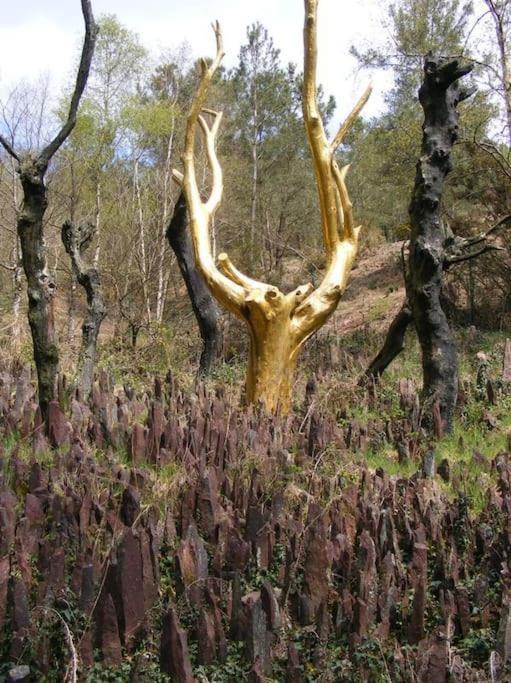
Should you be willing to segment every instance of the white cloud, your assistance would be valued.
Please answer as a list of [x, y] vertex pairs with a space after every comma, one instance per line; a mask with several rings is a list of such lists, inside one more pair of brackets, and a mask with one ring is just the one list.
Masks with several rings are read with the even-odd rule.
[[20, 80], [35, 80], [43, 73], [49, 73], [52, 82], [60, 84], [68, 73], [74, 60], [77, 36], [53, 22], [46, 20], [30, 20], [25, 23], [10, 27], [0, 26], [0, 86], [4, 89]]
[[[104, 13], [116, 13], [120, 21], [139, 34], [141, 41], [157, 56], [160, 51], [174, 47], [185, 40], [189, 43], [195, 56], [212, 54], [214, 42], [209, 22], [217, 18], [222, 22], [227, 53], [226, 65], [234, 64], [248, 24], [258, 20], [267, 27], [281, 53], [284, 61], [294, 61], [300, 65], [303, 58], [302, 36], [303, 16], [303, 0], [260, 0], [256, 3], [242, 3], [236, 0], [222, 0], [212, 3], [208, 0], [190, 0], [178, 3], [165, 0], [147, 0], [141, 3], [128, 0], [96, 0], [93, 4], [97, 15]], [[64, 80], [69, 76], [76, 58], [76, 52], [81, 39], [82, 25], [70, 28], [70, 19], [79, 19], [75, 8], [71, 11], [62, 7], [62, 0], [46, 0], [46, 19], [32, 13], [21, 23], [0, 27], [0, 94], [4, 95], [12, 84], [21, 79], [34, 79], [42, 72], [48, 72], [55, 92], [59, 93]], [[355, 74], [356, 61], [349, 55], [350, 45], [370, 36], [377, 37], [380, 30], [378, 4], [377, 0], [361, 0], [349, 2], [342, 0], [322, 0], [319, 9], [319, 48], [318, 75], [327, 93], [335, 95], [338, 105], [338, 116], [349, 111], [368, 81], [369, 74]], [[376, 74], [374, 95], [365, 112], [372, 115], [382, 108], [383, 94], [389, 83], [389, 79]], [[61, 8], [60, 14], [54, 10]]]

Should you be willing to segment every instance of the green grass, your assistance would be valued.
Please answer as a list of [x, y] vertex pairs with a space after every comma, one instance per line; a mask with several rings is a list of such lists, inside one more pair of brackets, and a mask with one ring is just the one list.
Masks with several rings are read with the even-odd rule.
[[[499, 386], [506, 333], [461, 330], [456, 332], [459, 355], [460, 381], [469, 386], [469, 398], [461, 414], [456, 415], [452, 434], [434, 444], [437, 465], [445, 458], [449, 461], [451, 476], [449, 483], [441, 482], [442, 487], [448, 496], [454, 499], [462, 493], [468, 498], [471, 511], [480, 513], [486, 502], [483, 492], [495, 478], [491, 468], [491, 462], [499, 453], [508, 450], [508, 435], [511, 431], [511, 396]], [[346, 424], [353, 420], [363, 423], [372, 420], [391, 420], [404, 416], [399, 404], [398, 383], [400, 378], [411, 378], [420, 391], [421, 377], [420, 350], [415, 334], [408, 333], [405, 350], [388, 369], [377, 387], [378, 400], [374, 408], [369, 408], [358, 390], [353, 388], [355, 377], [345, 378], [346, 385], [351, 387], [351, 402], [348, 394], [344, 397], [345, 415], [341, 422]], [[407, 477], [422, 467], [420, 461], [399, 462], [395, 449], [386, 443], [380, 447], [352, 457], [359, 464], [365, 464], [373, 469], [381, 468], [390, 475]], [[480, 350], [487, 355], [489, 363], [489, 375], [497, 390], [496, 403], [491, 406], [476, 400], [473, 396], [478, 364], [476, 355]], [[489, 429], [484, 419], [484, 411], [489, 411], [497, 420], [497, 428]], [[381, 340], [369, 338], [368, 342], [376, 351]], [[425, 440], [423, 450], [430, 446]], [[366, 354], [371, 357], [372, 348]], [[481, 454], [474, 458], [474, 453]]]

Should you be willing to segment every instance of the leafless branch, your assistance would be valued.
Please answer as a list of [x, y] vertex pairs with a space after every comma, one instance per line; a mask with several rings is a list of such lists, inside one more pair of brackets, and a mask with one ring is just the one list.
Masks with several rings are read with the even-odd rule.
[[449, 257], [446, 260], [446, 267], [464, 262], [478, 257], [490, 251], [506, 251], [505, 248], [498, 245], [491, 244], [487, 244], [482, 247], [476, 251]]
[[14, 150], [10, 143], [1, 135], [0, 136], [0, 143], [11, 157], [12, 157], [17, 161], [19, 162], [20, 160], [19, 156], [17, 154]]
[[75, 87], [71, 101], [67, 119], [64, 125], [54, 138], [42, 151], [39, 158], [43, 164], [47, 165], [51, 159], [68, 137], [75, 126], [79, 104], [86, 85], [94, 52], [95, 44], [99, 29], [94, 19], [90, 0], [81, 0], [82, 9], [85, 25], [85, 34], [81, 57], [76, 80]]

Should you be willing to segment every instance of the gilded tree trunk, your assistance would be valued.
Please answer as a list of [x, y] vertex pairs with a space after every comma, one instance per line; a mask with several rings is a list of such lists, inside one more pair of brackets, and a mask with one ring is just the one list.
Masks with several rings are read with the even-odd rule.
[[[365, 91], [331, 142], [327, 138], [317, 100], [316, 68], [317, 58], [317, 0], [305, 0], [303, 115], [313, 161], [320, 202], [321, 224], [326, 254], [326, 265], [323, 279], [317, 287], [307, 283], [286, 294], [275, 287], [247, 276], [236, 268], [226, 253], [220, 254], [216, 260], [211, 246], [211, 228], [223, 194], [223, 177], [215, 146], [222, 114], [204, 107], [209, 86], [224, 55], [222, 34], [218, 22], [214, 26], [217, 50], [212, 63], [202, 60], [200, 82], [187, 119], [183, 156], [183, 174], [176, 169], [172, 175], [182, 189], [186, 198], [195, 260], [197, 267], [217, 301], [243, 321], [248, 326], [251, 342], [246, 389], [247, 401], [261, 401], [268, 410], [288, 410], [291, 401], [292, 379], [299, 349], [333, 313], [346, 286], [357, 251], [360, 227], [355, 225], [345, 179], [348, 167], [339, 168], [334, 155], [369, 97], [371, 88]], [[211, 189], [207, 200], [203, 201], [197, 180], [194, 159], [194, 151], [197, 126], [202, 130], [211, 175]]]
[[246, 402], [261, 402], [267, 410], [273, 412], [279, 409], [285, 413], [291, 409], [293, 381], [298, 354], [303, 341], [292, 322], [292, 306], [285, 298], [283, 306], [272, 310], [270, 314], [265, 315], [259, 306], [248, 308], [246, 320], [250, 335], [250, 348], [246, 380]]

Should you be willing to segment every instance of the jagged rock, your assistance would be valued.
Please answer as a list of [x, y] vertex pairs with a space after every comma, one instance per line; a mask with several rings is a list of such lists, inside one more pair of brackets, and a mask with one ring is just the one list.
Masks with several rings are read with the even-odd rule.
[[212, 541], [215, 539], [217, 526], [220, 520], [221, 508], [218, 497], [219, 489], [217, 479], [214, 470], [209, 467], [201, 478], [198, 491], [197, 504], [197, 508], [200, 514], [200, 527], [208, 540]]
[[111, 594], [107, 594], [102, 602], [100, 609], [101, 613], [101, 617], [98, 623], [98, 640], [104, 663], [109, 666], [119, 666], [122, 662], [122, 650], [116, 611]]
[[279, 605], [271, 584], [266, 580], [261, 587], [261, 597], [262, 607], [266, 615], [268, 627], [273, 633], [278, 632], [281, 627], [282, 623]]
[[232, 584], [230, 631], [230, 637], [234, 640], [238, 641], [242, 640], [245, 626], [245, 617], [243, 609], [241, 586], [241, 578], [239, 572], [235, 572]]
[[435, 476], [436, 469], [435, 452], [433, 449], [429, 449], [425, 454], [423, 458], [422, 467], [422, 472], [423, 476], [427, 478], [431, 478]]
[[511, 665], [511, 601], [508, 596], [502, 607], [497, 636], [497, 650], [501, 658], [504, 667]]
[[267, 679], [264, 675], [263, 671], [261, 670], [261, 666], [258, 661], [252, 668], [248, 676], [248, 683], [267, 683]]
[[215, 638], [217, 658], [221, 661], [225, 660], [227, 656], [227, 642], [224, 629], [222, 615], [219, 606], [219, 599], [211, 590], [207, 590], [207, 600], [213, 621], [215, 632]]
[[443, 458], [438, 467], [437, 471], [440, 476], [445, 482], [449, 482], [450, 480], [450, 467], [449, 462], [447, 458]]
[[143, 585], [144, 603], [146, 612], [152, 608], [158, 596], [158, 579], [155, 560], [153, 556], [154, 550], [154, 545], [152, 541], [150, 533], [144, 529], [140, 529], [138, 533], [142, 560], [142, 575]]
[[303, 591], [300, 607], [301, 623], [305, 625], [313, 623], [316, 619], [317, 611], [321, 603], [327, 599], [329, 588], [329, 580], [328, 576], [330, 568], [329, 543], [327, 531], [328, 527], [327, 515], [317, 503], [311, 503], [308, 516], [308, 527], [305, 545], [305, 553]]
[[48, 402], [48, 413], [47, 426], [49, 439], [51, 446], [57, 448], [66, 445], [70, 445], [71, 430], [71, 426], [61, 409], [57, 401], [53, 400]]
[[358, 565], [359, 569], [358, 588], [358, 596], [356, 601], [354, 619], [355, 634], [359, 638], [366, 636], [370, 626], [374, 621], [377, 599], [376, 562], [376, 550], [374, 542], [370, 535], [368, 530], [364, 529], [361, 534], [359, 540], [359, 548]]
[[214, 620], [210, 613], [206, 610], [201, 610], [198, 620], [197, 629], [198, 655], [198, 660], [200, 664], [207, 665], [213, 663], [216, 658], [216, 637]]
[[250, 663], [261, 671], [261, 675], [271, 673], [271, 664], [272, 660], [271, 649], [272, 638], [268, 626], [267, 618], [262, 606], [261, 596], [259, 592], [255, 592], [243, 597], [242, 601], [245, 615], [245, 621], [244, 638], [247, 658]]
[[17, 499], [12, 492], [7, 490], [0, 492], [0, 555], [7, 555], [10, 549], [14, 542], [15, 537], [16, 515], [16, 509]]
[[177, 551], [177, 556], [181, 580], [188, 597], [192, 603], [198, 606], [202, 602], [204, 595], [205, 582], [208, 576], [208, 557], [202, 540], [199, 536], [196, 528], [194, 524], [190, 524], [185, 540], [181, 543]]
[[445, 683], [448, 679], [448, 653], [446, 637], [442, 630], [438, 629], [436, 633], [430, 638], [424, 641], [419, 644], [418, 660], [419, 660], [417, 679], [419, 683]]
[[145, 613], [142, 558], [139, 541], [131, 529], [127, 529], [124, 533], [117, 549], [116, 586], [122, 622], [121, 638], [124, 646], [130, 649], [138, 637], [145, 619]]
[[400, 440], [396, 442], [396, 448], [398, 455], [398, 462], [401, 464], [406, 464], [409, 460], [410, 456], [410, 452], [409, 443], [407, 440]]
[[13, 660], [18, 660], [22, 653], [30, 624], [30, 618], [28, 598], [26, 587], [22, 579], [15, 577], [12, 582], [12, 624], [13, 634], [10, 653]]
[[160, 400], [156, 400], [151, 404], [150, 423], [147, 439], [147, 457], [150, 462], [156, 462], [159, 457], [161, 441], [165, 428], [164, 409]]
[[218, 538], [217, 549], [218, 557], [215, 565], [220, 568], [224, 567], [228, 570], [241, 572], [245, 570], [250, 558], [250, 544], [244, 541], [238, 528], [228, 519], [224, 519], [220, 524], [218, 530]]
[[503, 360], [502, 379], [503, 383], [511, 383], [511, 339], [507, 338], [506, 339], [504, 350]]
[[484, 426], [485, 426], [490, 430], [495, 429], [498, 425], [498, 421], [496, 417], [489, 410], [485, 410], [482, 415], [481, 420]]
[[[76, 593], [85, 624], [93, 609], [90, 626], [75, 644], [84, 669], [92, 665], [96, 650], [104, 663], [119, 667], [152, 624], [159, 587], [159, 565], [163, 570], [162, 596], [177, 596], [173, 628], [166, 624], [167, 654], [172, 636], [183, 681], [192, 680], [185, 635], [176, 613], [197, 616], [198, 661], [210, 663], [227, 658], [227, 635], [245, 644], [247, 670], [254, 681], [271, 677], [272, 647], [279, 658], [288, 646], [289, 659], [283, 680], [302, 683], [308, 660], [320, 671], [324, 642], [334, 637], [357, 648], [368, 637], [389, 647], [399, 638], [416, 644], [403, 650], [396, 641], [395, 656], [386, 658], [390, 680], [403, 681], [413, 670], [416, 681], [445, 680], [445, 676], [474, 683], [487, 662], [471, 667], [470, 656], [452, 646], [449, 663], [444, 668], [447, 643], [440, 632], [432, 639], [431, 624], [442, 623], [456, 638], [488, 628], [493, 629], [500, 615], [499, 655], [491, 655], [503, 682], [510, 619], [506, 599], [507, 569], [503, 562], [511, 542], [511, 457], [503, 452], [493, 462], [476, 453], [471, 460], [484, 474], [481, 483], [486, 500], [484, 512], [468, 512], [466, 502], [450, 502], [436, 479], [387, 475], [382, 469], [361, 471], [361, 485], [347, 485], [344, 476], [315, 473], [302, 490], [301, 475], [286, 489], [279, 487], [281, 470], [296, 465], [295, 453], [308, 468], [306, 434], [296, 435], [304, 416], [268, 417], [251, 410], [232, 412], [224, 396], [211, 397], [203, 387], [194, 402], [175, 388], [159, 396], [166, 424], [161, 440], [170, 460], [182, 469], [185, 486], [175, 488], [167, 500], [150, 506], [157, 469], [119, 467], [111, 452], [99, 460], [91, 455], [99, 443], [87, 439], [106, 439], [98, 418], [98, 431], [87, 434], [89, 418], [75, 428], [69, 454], [54, 452], [50, 467], [45, 460], [25, 458], [25, 451], [0, 447], [0, 628], [15, 635], [7, 642], [7, 655], [25, 650], [44, 605], [59, 597], [66, 584]], [[391, 444], [401, 440], [419, 453], [409, 418], [385, 426], [380, 419], [351, 425], [352, 448], [375, 441], [377, 431]], [[115, 403], [122, 444], [130, 446], [131, 425], [142, 421], [152, 402], [148, 395], [127, 397], [120, 393]], [[316, 640], [303, 662], [286, 638], [299, 622], [308, 626], [300, 631]], [[317, 442], [338, 448], [342, 438], [327, 418], [317, 433]], [[50, 666], [49, 641], [41, 637], [33, 649], [41, 667]], [[257, 571], [259, 591], [244, 595], [245, 582]], [[365, 666], [351, 657], [352, 676], [367, 677]], [[18, 596], [14, 615], [15, 578], [25, 589], [25, 602]], [[455, 468], [453, 486], [462, 491], [466, 477]], [[143, 439], [140, 459], [147, 458], [147, 430], [139, 424]], [[10, 412], [11, 394], [5, 399], [0, 372], [0, 396]], [[247, 451], [253, 453], [257, 471], [245, 464]], [[144, 681], [143, 667], [134, 666], [134, 680]], [[29, 399], [18, 420], [28, 413]], [[19, 421], [4, 429], [19, 429]], [[432, 551], [428, 572], [427, 551]], [[467, 594], [462, 586], [474, 585]]]
[[8, 555], [0, 558], [0, 633], [3, 631], [7, 609], [8, 588], [10, 567], [10, 559]]
[[285, 679], [285, 683], [303, 683], [304, 680], [300, 663], [299, 654], [294, 644], [290, 643], [288, 646], [288, 656], [286, 668]]
[[160, 667], [163, 672], [173, 677], [176, 683], [194, 683], [188, 648], [186, 633], [181, 627], [177, 617], [173, 609], [169, 609], [165, 615], [163, 621], [163, 626], [160, 649]]
[[130, 456], [132, 461], [135, 465], [144, 461], [146, 456], [147, 442], [147, 429], [142, 425], [136, 422], [133, 426], [130, 442]]
[[48, 584], [54, 597], [56, 596], [65, 589], [65, 551], [63, 547], [52, 550], [49, 568]]
[[121, 518], [124, 524], [130, 527], [134, 524], [140, 513], [140, 494], [138, 490], [132, 486], [127, 486], [123, 492], [120, 513]]
[[88, 614], [93, 605], [95, 594], [94, 567], [91, 562], [86, 562], [82, 568], [79, 606], [82, 612]]

